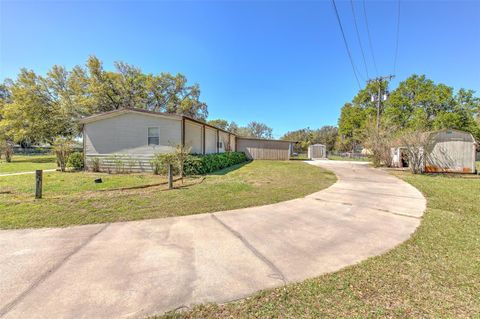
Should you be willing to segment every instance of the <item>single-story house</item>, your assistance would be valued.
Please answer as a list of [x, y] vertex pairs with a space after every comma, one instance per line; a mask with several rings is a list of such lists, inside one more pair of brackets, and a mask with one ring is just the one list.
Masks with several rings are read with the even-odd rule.
[[[472, 134], [454, 129], [445, 129], [429, 133], [430, 142], [427, 150], [420, 150], [427, 153], [424, 156], [424, 172], [443, 172], [466, 173], [476, 173], [476, 152], [477, 144]], [[391, 149], [392, 163], [394, 167], [408, 167], [409, 163], [409, 157], [407, 148], [400, 146]]]
[[183, 115], [155, 112], [142, 109], [127, 108], [103, 113], [83, 118], [80, 122], [83, 127], [83, 145], [86, 169], [90, 167], [93, 158], [98, 158], [101, 163], [101, 170], [111, 169], [115, 161], [122, 160], [127, 162], [134, 163], [130, 169], [136, 171], [151, 171], [150, 160], [156, 153], [169, 153], [174, 151], [177, 145], [183, 145], [191, 148], [191, 153], [198, 154], [222, 153], [228, 151], [243, 151], [251, 159], [271, 159], [286, 160], [290, 159], [291, 141], [266, 140], [240, 137], [222, 129]]

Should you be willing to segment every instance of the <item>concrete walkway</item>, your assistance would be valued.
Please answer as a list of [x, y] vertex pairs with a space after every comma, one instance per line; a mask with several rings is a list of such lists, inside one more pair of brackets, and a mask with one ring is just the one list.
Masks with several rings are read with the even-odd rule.
[[244, 297], [262, 289], [278, 286], [333, 271], [387, 251], [409, 238], [419, 224], [426, 202], [420, 192], [406, 183], [380, 170], [375, 170], [363, 164], [331, 161], [318, 161], [310, 163], [333, 170], [340, 180], [331, 187], [303, 198], [277, 204], [218, 213], [152, 220], [51, 229], [0, 230], [0, 318], [138, 318], [204, 302], [224, 302]]

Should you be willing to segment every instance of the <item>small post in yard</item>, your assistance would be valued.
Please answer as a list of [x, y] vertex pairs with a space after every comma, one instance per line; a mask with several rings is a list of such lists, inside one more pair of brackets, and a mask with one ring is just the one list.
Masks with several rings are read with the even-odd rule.
[[43, 170], [36, 170], [35, 173], [36, 179], [35, 198], [40, 199], [42, 198], [42, 176]]
[[173, 189], [173, 169], [172, 164], [169, 164], [168, 167], [168, 185], [169, 189]]

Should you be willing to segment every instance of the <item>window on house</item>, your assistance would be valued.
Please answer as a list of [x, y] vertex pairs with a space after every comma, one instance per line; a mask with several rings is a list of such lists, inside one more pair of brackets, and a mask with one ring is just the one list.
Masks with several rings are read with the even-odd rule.
[[148, 128], [148, 145], [159, 145], [159, 128], [157, 127], [152, 127]]

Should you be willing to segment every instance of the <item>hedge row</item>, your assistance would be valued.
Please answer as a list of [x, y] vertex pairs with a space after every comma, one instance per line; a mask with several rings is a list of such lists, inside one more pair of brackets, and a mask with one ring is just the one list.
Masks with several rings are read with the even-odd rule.
[[234, 165], [247, 161], [246, 153], [240, 152], [228, 152], [224, 153], [201, 155], [189, 155], [186, 160], [184, 166], [184, 171], [185, 175], [201, 175], [206, 174]]

